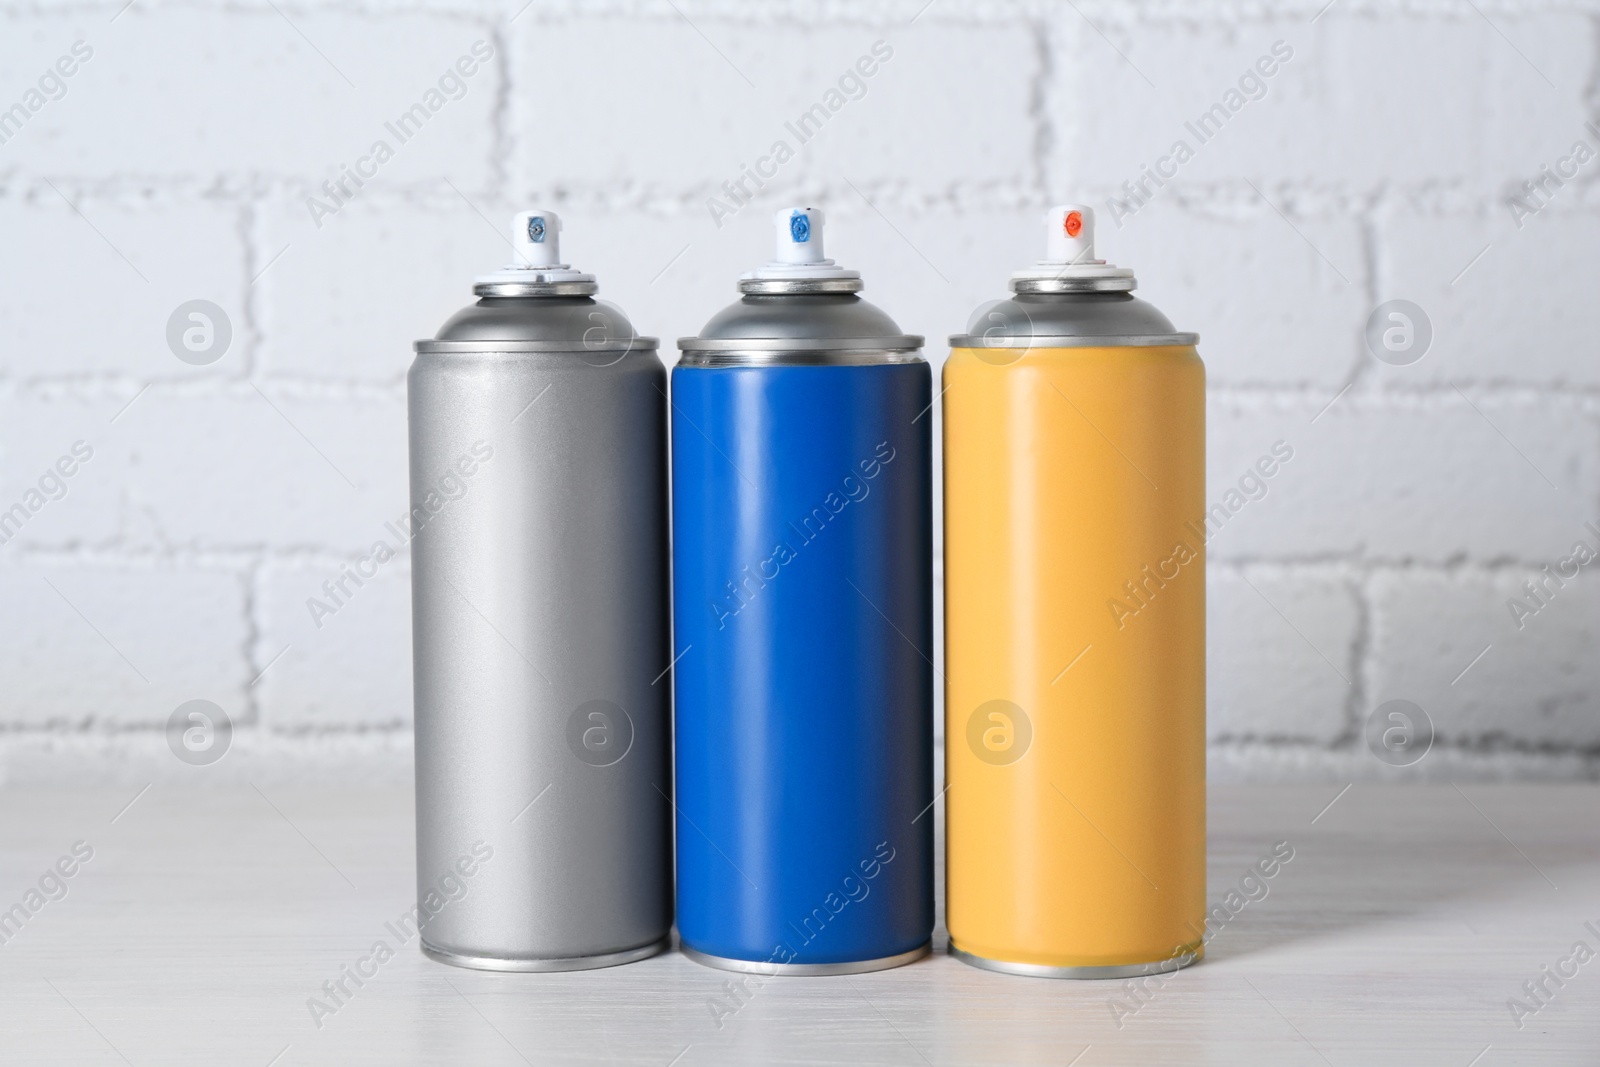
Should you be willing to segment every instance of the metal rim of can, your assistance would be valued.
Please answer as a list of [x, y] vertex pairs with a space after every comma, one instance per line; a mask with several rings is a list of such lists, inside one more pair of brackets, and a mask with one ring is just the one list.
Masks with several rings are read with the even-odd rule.
[[548, 296], [588, 296], [598, 292], [598, 284], [591, 280], [578, 281], [559, 281], [551, 282], [529, 281], [503, 282], [484, 282], [473, 285], [473, 294], [481, 298], [518, 298]]
[[680, 940], [679, 950], [687, 958], [701, 965], [721, 970], [756, 974], [771, 977], [787, 976], [804, 977], [859, 974], [891, 969], [915, 962], [931, 954], [931, 941], [905, 952], [890, 956], [865, 960], [830, 963], [785, 963], [754, 961], [718, 956], [695, 949]]
[[1198, 333], [1173, 333], [1145, 335], [1086, 335], [1032, 336], [985, 338], [962, 333], [949, 336], [950, 348], [1014, 348], [1029, 349], [1110, 347], [1193, 347], [1199, 343]]
[[1201, 957], [1198, 952], [1140, 964], [1085, 966], [1058, 966], [1006, 961], [980, 956], [962, 949], [952, 943], [948, 949], [949, 955], [973, 967], [994, 972], [1026, 977], [1083, 980], [1102, 980], [1136, 978], [1150, 975], [1171, 973], [1197, 962]]
[[461, 954], [438, 948], [424, 941], [420, 944], [422, 953], [429, 958], [458, 967], [499, 972], [557, 972], [596, 969], [620, 965], [648, 958], [669, 950], [671, 946], [670, 934], [642, 946], [588, 956], [568, 957], [496, 957]]
[[749, 337], [721, 338], [680, 337], [677, 346], [685, 353], [749, 352], [754, 353], [799, 353], [874, 352], [882, 353], [915, 352], [923, 347], [924, 337], [917, 335], [904, 335], [862, 338]]
[[1099, 292], [1121, 292], [1132, 291], [1137, 287], [1135, 278], [1130, 275], [1126, 277], [1060, 277], [1038, 278], [1013, 278], [1010, 282], [1011, 291], [1020, 294], [1041, 294]]
[[600, 352], [627, 353], [632, 351], [655, 352], [658, 347], [658, 339], [653, 337], [637, 337], [589, 344], [576, 340], [542, 341], [537, 340], [473, 341], [442, 341], [431, 339], [418, 340], [413, 344], [417, 354], [455, 354], [488, 353], [522, 354], [527, 353], [565, 353], [581, 355]]
[[925, 362], [920, 350], [886, 350], [881, 348], [852, 350], [768, 350], [742, 349], [718, 351], [686, 351], [677, 366], [706, 368], [744, 366], [848, 366], [909, 364]]
[[861, 278], [804, 278], [792, 279], [770, 278], [746, 278], [738, 281], [738, 291], [747, 295], [776, 295], [860, 292], [864, 286]]

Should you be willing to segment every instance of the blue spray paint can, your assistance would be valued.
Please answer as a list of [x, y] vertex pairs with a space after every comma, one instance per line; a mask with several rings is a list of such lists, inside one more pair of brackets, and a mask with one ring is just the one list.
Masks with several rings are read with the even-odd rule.
[[767, 974], [855, 973], [900, 965], [926, 954], [933, 924], [931, 377], [920, 343], [860, 296], [861, 278], [823, 257], [823, 212], [800, 207], [777, 213], [777, 260], [740, 279], [741, 300], [713, 317], [699, 336], [680, 340], [683, 357], [672, 373], [672, 403], [678, 922], [683, 952], [706, 965]]

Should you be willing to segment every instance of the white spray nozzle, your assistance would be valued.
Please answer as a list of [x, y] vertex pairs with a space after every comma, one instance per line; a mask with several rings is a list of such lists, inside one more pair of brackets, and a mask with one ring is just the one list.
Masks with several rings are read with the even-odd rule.
[[593, 289], [594, 276], [576, 271], [562, 261], [560, 246], [561, 219], [555, 212], [542, 210], [531, 210], [518, 213], [513, 217], [510, 236], [513, 249], [513, 261], [500, 270], [477, 278], [476, 284], [482, 286], [546, 286], [567, 283], [587, 283]]
[[775, 261], [780, 263], [809, 264], [826, 262], [823, 246], [825, 215], [820, 209], [798, 207], [779, 210], [773, 217], [776, 234]]
[[843, 269], [825, 256], [823, 235], [825, 220], [824, 211], [808, 207], [791, 207], [780, 210], [773, 215], [776, 248], [774, 259], [765, 266], [742, 277], [755, 280], [858, 279], [860, 273]]
[[561, 229], [561, 220], [555, 212], [535, 210], [518, 213], [514, 218], [512, 228], [512, 241], [516, 256], [515, 266], [524, 266], [532, 268], [549, 267], [564, 267], [560, 257], [559, 237]]
[[1086, 206], [1069, 204], [1052, 207], [1045, 215], [1046, 235], [1046, 249], [1045, 262], [1067, 264], [1096, 262], [1094, 246], [1094, 210]]
[[1014, 272], [1011, 283], [1016, 291], [1050, 292], [1078, 290], [1125, 291], [1135, 287], [1131, 269], [1117, 267], [1097, 258], [1094, 243], [1094, 210], [1086, 205], [1063, 204], [1051, 207], [1044, 216], [1046, 235], [1045, 257], [1034, 267]]

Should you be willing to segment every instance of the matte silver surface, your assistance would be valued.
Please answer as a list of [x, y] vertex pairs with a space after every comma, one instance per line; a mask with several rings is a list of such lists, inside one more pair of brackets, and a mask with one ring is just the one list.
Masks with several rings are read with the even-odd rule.
[[997, 348], [1197, 345], [1199, 335], [1176, 331], [1169, 319], [1152, 305], [1127, 293], [1082, 293], [1022, 294], [986, 304], [974, 315], [966, 333], [952, 335], [948, 340], [952, 348]]
[[680, 944], [680, 951], [688, 958], [698, 963], [717, 969], [770, 976], [788, 976], [795, 977], [860, 974], [903, 966], [929, 955], [932, 947], [928, 942], [919, 947], [897, 955], [870, 960], [819, 964], [804, 964], [760, 962], [720, 957], [698, 951], [685, 944]]
[[[606, 308], [582, 297], [485, 302], [454, 317], [434, 342], [422, 342], [408, 379], [413, 520], [412, 561], [419, 902], [431, 892], [444, 903], [422, 928], [434, 952], [471, 960], [599, 958], [661, 941], [671, 927], [669, 694], [661, 675], [671, 660], [668, 610], [665, 371], [650, 345], [584, 347], [591, 314]], [[466, 877], [457, 865], [480, 842], [494, 853]], [[628, 743], [596, 755], [578, 741], [624, 737]], [[616, 315], [607, 318], [613, 342], [621, 331]]]
[[949, 955], [972, 966], [986, 970], [1019, 976], [1060, 979], [1091, 980], [1125, 979], [1174, 972], [1199, 960], [1198, 954], [1175, 957], [1150, 963], [1107, 966], [1061, 967], [1027, 963], [1001, 961], [975, 955], [959, 948], [952, 943], [949, 947]]
[[678, 344], [683, 353], [810, 353], [809, 362], [829, 362], [815, 357], [831, 353], [914, 352], [924, 344], [921, 336], [904, 334], [894, 320], [875, 306], [850, 293], [790, 293], [779, 295], [748, 294], [712, 317], [698, 336], [680, 338]]
[[503, 972], [558, 972], [595, 969], [620, 965], [652, 957], [670, 948], [670, 935], [651, 943], [634, 948], [600, 955], [565, 958], [511, 958], [466, 956], [437, 949], [425, 941], [421, 942], [421, 951], [430, 958], [458, 967]]

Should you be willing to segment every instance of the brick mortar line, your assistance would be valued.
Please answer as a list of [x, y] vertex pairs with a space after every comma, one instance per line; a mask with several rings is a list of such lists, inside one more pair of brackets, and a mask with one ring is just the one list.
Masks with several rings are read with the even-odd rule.
[[[1485, 558], [1442, 561], [1401, 557], [1369, 557], [1344, 554], [1304, 555], [1219, 556], [1208, 552], [1207, 565], [1212, 572], [1266, 572], [1269, 577], [1314, 577], [1330, 580], [1368, 580], [1378, 577], [1415, 574], [1456, 579], [1487, 581], [1498, 575], [1520, 575], [1541, 570], [1554, 559], [1535, 560], [1499, 554]], [[1564, 548], [1555, 552], [1558, 559]]]
[[242, 595], [242, 612], [245, 625], [241, 651], [247, 677], [243, 692], [244, 710], [243, 723], [263, 728], [266, 724], [265, 711], [259, 693], [252, 683], [260, 678], [267, 665], [262, 659], [262, 643], [265, 639], [266, 622], [263, 618], [264, 583], [262, 578], [263, 564], [262, 557], [258, 557], [238, 574]]
[[[1269, 184], [1282, 209], [1304, 222], [1376, 223], [1374, 231], [1387, 245], [1387, 232], [1375, 216], [1384, 204], [1408, 208], [1410, 217], [1480, 221], [1487, 214], [1505, 211], [1505, 190], [1549, 160], [1530, 160], [1525, 172], [1483, 177], [1481, 186], [1439, 185], [1436, 180], [1397, 186], [1382, 178], [1372, 187], [1327, 186], [1300, 177]], [[204, 175], [50, 174], [50, 181], [85, 208], [161, 209], [199, 205], [252, 205], [264, 215], [320, 192], [312, 176], [223, 171]], [[509, 133], [502, 156], [491, 157], [488, 177], [494, 188], [465, 190], [494, 204], [538, 197], [573, 208], [635, 212], [659, 218], [702, 215], [707, 197], [721, 192], [708, 178], [694, 184], [667, 186], [624, 181], [560, 183], [518, 188], [516, 138]], [[1032, 176], [971, 181], [923, 187], [895, 178], [865, 179], [856, 184], [878, 204], [914, 218], [987, 212], [996, 209], [1030, 210], [1049, 206], [1059, 196], [1040, 187], [1037, 131], [1019, 168]], [[1239, 224], [1277, 217], [1240, 179], [1172, 186], [1165, 202], [1194, 217]], [[359, 213], [406, 208], [456, 214], [467, 210], [456, 193], [436, 177], [366, 189], [351, 209]], [[15, 202], [64, 213], [70, 210], [30, 171], [14, 171], [0, 178], [0, 205]], [[1590, 217], [1600, 211], [1600, 175], [1569, 183], [1575, 193], [1540, 213], [1555, 217]], [[844, 216], [871, 215], [846, 186], [812, 178], [806, 189], [834, 202], [831, 209]], [[1095, 204], [1121, 192], [1114, 187], [1088, 183], [1072, 191], [1081, 199]]]
[[[0, 739], [64, 738], [111, 742], [122, 740], [161, 739], [165, 731], [165, 721], [97, 721], [90, 717], [75, 717], [59, 725], [49, 720], [42, 723], [0, 722]], [[378, 722], [321, 726], [271, 727], [258, 722], [233, 722], [240, 735], [278, 739], [313, 739], [333, 737], [370, 737], [381, 739], [411, 734], [413, 727], [411, 721], [395, 719]]]
[[[1321, 0], [1215, 0], [1203, 3], [1171, 1], [1130, 4], [1113, 0], [1081, 0], [1079, 6], [1101, 26], [1252, 25], [1292, 18], [1303, 22], [1322, 6]], [[842, 2], [809, 4], [739, 0], [679, 0], [677, 5], [689, 16], [716, 24], [781, 28], [846, 25], [900, 26], [921, 7], [921, 0], [907, 0], [894, 6], [892, 19], [880, 14], [864, 16], [857, 5]], [[478, 19], [507, 13], [505, 5], [484, 0], [416, 0], [403, 4], [341, 0], [286, 0], [280, 6], [291, 13], [381, 18], [393, 15], [429, 15], [445, 18]], [[641, 21], [666, 22], [678, 20], [672, 6], [661, 0], [611, 0], [605, 3], [536, 5], [522, 16], [542, 24], [605, 21], [626, 17]], [[1010, 25], [1052, 7], [1028, 0], [943, 0], [920, 17], [938, 25], [998, 24]], [[1445, 0], [1342, 0], [1340, 15], [1394, 19], [1422, 17], [1455, 22], [1474, 22], [1475, 14]], [[1600, 10], [1591, 0], [1484, 0], [1479, 4], [1486, 12], [1513, 17]], [[9, 3], [0, 5], [0, 14], [33, 16], [106, 14], [106, 4], [74, 3], [55, 5]], [[173, 9], [231, 14], [272, 14], [268, 0], [224, 0], [214, 3], [149, 5], [157, 11]]]
[[[370, 546], [344, 549], [321, 545], [295, 545], [273, 546], [260, 543], [232, 546], [187, 547], [111, 543], [90, 545], [58, 546], [25, 543], [8, 553], [29, 565], [57, 569], [88, 566], [98, 569], [138, 572], [182, 571], [242, 575], [258, 569], [302, 569], [333, 572], [365, 555]], [[385, 564], [385, 574], [410, 575], [409, 546], [401, 546], [392, 564]], [[7, 553], [0, 551], [0, 570], [5, 570]], [[373, 535], [373, 541], [382, 538], [382, 532]]]
[[[1529, 741], [1506, 736], [1503, 731], [1485, 731], [1481, 737], [1449, 740], [1435, 740], [1435, 751], [1446, 751], [1460, 755], [1498, 754], [1508, 752], [1536, 755], [1576, 755], [1600, 760], [1600, 742]], [[1299, 735], [1244, 732], [1213, 735], [1207, 739], [1208, 747], [1227, 748], [1260, 745], [1286, 749], [1291, 747], [1332, 753], [1341, 752], [1352, 746], [1364, 750], [1364, 744], [1359, 736], [1334, 742], [1322, 742]]]
[[[222, 171], [206, 174], [50, 173], [49, 180], [81, 205], [166, 206], [176, 203], [237, 203], [252, 199], [271, 203], [271, 197], [302, 197], [321, 193], [319, 181], [307, 175], [250, 171]], [[656, 215], [703, 214], [706, 197], [723, 193], [709, 176], [687, 185], [666, 185], [625, 180], [556, 182], [548, 188], [510, 189], [510, 195], [520, 197], [531, 194], [578, 203], [595, 203], [607, 200], [635, 200]], [[891, 203], [912, 195], [920, 203], [955, 202], [957, 197], [1000, 196], [1046, 207], [1049, 202], [1028, 179], [1001, 178], [959, 181], [937, 186], [917, 187], [900, 178], [857, 181], [857, 186]], [[354, 208], [366, 205], [468, 210], [441, 176], [435, 175], [402, 183], [388, 182], [363, 191]], [[20, 169], [0, 178], [0, 203], [15, 200], [70, 214], [42, 179]], [[839, 210], [850, 205], [848, 186], [813, 183], [840, 197]], [[872, 210], [858, 201], [844, 213], [868, 216]], [[486, 197], [497, 191], [471, 187], [464, 191]]]
[[231, 375], [224, 377], [187, 379], [179, 378], [136, 379], [116, 372], [88, 371], [78, 375], [42, 376], [23, 379], [0, 379], [0, 399], [27, 397], [54, 402], [127, 401], [148, 385], [150, 393], [177, 399], [247, 399], [253, 397], [255, 385], [284, 398], [316, 401], [365, 402], [375, 405], [406, 400], [406, 386], [403, 372], [391, 381], [315, 377], [296, 373], [280, 374], [264, 373], [253, 376]]
[[[235, 725], [260, 726], [262, 719], [262, 709], [259, 694], [248, 682], [259, 676], [263, 664], [259, 664], [256, 650], [261, 642], [262, 632], [256, 609], [262, 592], [258, 579], [259, 563], [234, 575], [242, 595], [245, 629], [238, 650], [245, 674], [246, 684], [243, 690], [243, 708]], [[192, 573], [195, 568], [183, 568]]]
[[[1517, 739], [1500, 733], [1477, 738], [1452, 741], [1436, 739], [1429, 756], [1439, 753], [1467, 759], [1518, 756], [1534, 760], [1544, 759], [1575, 758], [1594, 765], [1600, 771], [1600, 744], [1585, 742], [1552, 742]], [[1288, 754], [1340, 755], [1357, 754], [1367, 759], [1371, 758], [1360, 738], [1332, 745], [1293, 735], [1247, 734], [1218, 735], [1207, 739], [1207, 747], [1210, 752], [1229, 753], [1264, 750]]]
[[262, 371], [262, 349], [265, 338], [258, 293], [253, 281], [260, 270], [257, 229], [260, 224], [261, 209], [258, 203], [252, 200], [241, 203], [239, 210], [238, 232], [242, 247], [241, 280], [242, 287], [237, 298], [239, 302], [241, 364], [238, 375], [242, 378], [251, 378]]
[[[1358, 220], [1358, 245], [1365, 269], [1363, 281], [1367, 308], [1376, 308], [1382, 301], [1382, 294], [1389, 289], [1386, 249], [1380, 222], [1388, 202], [1381, 200], [1362, 213]], [[1353, 392], [1365, 392], [1371, 389], [1378, 373], [1361, 333], [1353, 331], [1349, 340], [1351, 362], [1341, 386], [1353, 386]]]
[[[324, 16], [350, 16], [379, 22], [389, 17], [428, 16], [450, 22], [480, 22], [504, 10], [504, 5], [488, 0], [457, 2], [445, 1], [398, 4], [376, 0], [370, 3], [352, 3], [347, 0], [256, 0], [139, 0], [119, 18], [153, 18], [168, 14], [278, 17], [277, 7], [289, 15]], [[71, 1], [39, 5], [0, 1], [0, 17], [48, 19], [52, 20], [95, 18], [104, 26], [125, 0]]]
[[[1584, 399], [1600, 396], [1600, 379], [1592, 384], [1553, 380], [1546, 382], [1500, 378], [1474, 378], [1469, 371], [1442, 381], [1425, 378], [1415, 384], [1408, 384], [1402, 379], [1409, 371], [1398, 366], [1393, 372], [1401, 377], [1367, 389], [1356, 388], [1346, 395], [1346, 399], [1360, 400], [1385, 397], [1400, 401], [1412, 398], [1420, 399], [1437, 395], [1455, 395], [1450, 382], [1492, 387], [1510, 393], [1526, 394], [1528, 398], [1547, 397], [1550, 391], [1559, 390], [1558, 398]], [[1324, 404], [1343, 387], [1319, 382], [1305, 382], [1290, 384], [1269, 381], [1264, 383], [1232, 382], [1219, 384], [1208, 390], [1212, 394], [1223, 391], [1242, 399], [1271, 392], [1300, 394], [1308, 401], [1319, 400]], [[1353, 315], [1349, 327], [1354, 334], [1359, 324]], [[1363, 346], [1362, 357], [1370, 362], [1372, 358]], [[1427, 374], [1424, 362], [1415, 373]], [[1206, 343], [1203, 335], [1199, 347], [1204, 350]]]
[[1350, 669], [1352, 676], [1344, 707], [1344, 728], [1335, 739], [1336, 744], [1354, 744], [1362, 737], [1363, 709], [1368, 707], [1371, 693], [1375, 691], [1374, 678], [1376, 673], [1375, 648], [1372, 640], [1374, 607], [1370, 586], [1371, 573], [1358, 573], [1346, 584], [1355, 604], [1356, 618], [1348, 649]]
[[[1354, 407], [1369, 411], [1419, 411], [1470, 410], [1455, 389], [1456, 384], [1469, 391], [1478, 390], [1474, 404], [1486, 400], [1499, 411], [1515, 407], [1546, 410], [1557, 408], [1580, 414], [1593, 414], [1600, 410], [1600, 385], [1579, 385], [1559, 382], [1535, 383], [1477, 379], [1465, 374], [1444, 382], [1410, 386], [1383, 385], [1364, 388], [1359, 384], [1328, 410], [1326, 419]], [[1307, 405], [1319, 410], [1338, 394], [1340, 387], [1312, 385], [1276, 385], [1220, 384], [1207, 389], [1207, 401], [1239, 411], [1277, 410], [1296, 411]], [[1200, 351], [1203, 358], [1207, 347], [1202, 336]]]

